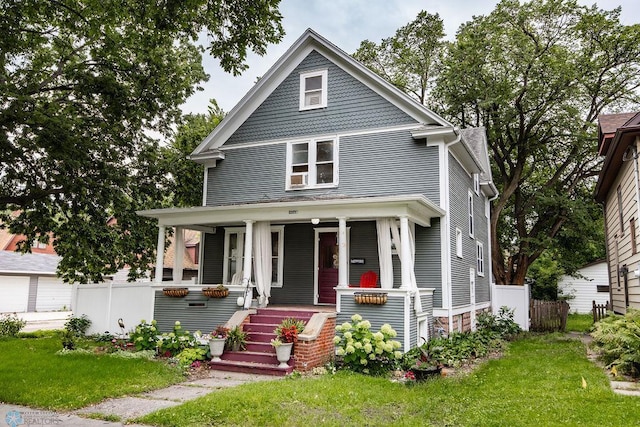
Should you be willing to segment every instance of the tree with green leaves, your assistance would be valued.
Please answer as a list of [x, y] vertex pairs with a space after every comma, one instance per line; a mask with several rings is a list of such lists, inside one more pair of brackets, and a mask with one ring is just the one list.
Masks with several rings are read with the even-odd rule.
[[475, 18], [461, 27], [447, 55], [435, 92], [449, 117], [462, 126], [484, 126], [487, 130], [495, 183], [501, 192], [491, 209], [492, 266], [496, 282], [500, 284], [523, 284], [530, 265], [548, 248], [556, 246], [565, 238], [565, 244], [580, 243], [574, 246], [602, 245], [602, 234], [590, 235], [586, 233], [601, 218], [592, 196], [593, 181], [600, 168], [596, 147], [595, 121], [602, 112], [624, 107], [626, 101], [637, 102], [640, 83], [640, 25], [624, 26], [620, 21], [620, 8], [610, 11], [580, 6], [573, 0], [535, 0], [522, 4], [516, 0], [502, 0], [491, 14]]
[[[29, 251], [29, 243], [35, 239], [46, 240], [52, 232], [56, 251], [63, 258], [57, 271], [65, 281], [96, 281], [126, 265], [131, 267], [130, 279], [142, 274], [154, 260], [156, 230], [152, 221], [136, 216], [135, 210], [161, 207], [167, 186], [157, 143], [149, 137], [151, 130], [169, 136], [173, 125], [181, 115], [179, 107], [208, 77], [202, 68], [202, 55], [205, 51], [219, 60], [224, 70], [237, 74], [246, 68], [245, 61], [248, 49], [263, 55], [268, 44], [278, 42], [283, 34], [277, 0], [195, 0], [191, 1], [107, 0], [0, 0], [0, 219], [12, 232], [27, 235], [22, 250]], [[208, 46], [201, 46], [197, 39], [206, 34]], [[117, 225], [107, 225], [108, 218], [117, 217]]]
[[203, 200], [203, 182], [204, 166], [187, 158], [210, 132], [218, 125], [225, 115], [222, 110], [212, 98], [207, 114], [188, 114], [181, 119], [174, 137], [168, 146], [162, 148], [164, 167], [170, 174], [169, 178], [171, 190], [168, 203], [172, 206], [181, 207], [188, 207], [201, 205]]
[[445, 45], [443, 23], [438, 14], [430, 14], [425, 11], [421, 11], [415, 20], [397, 30], [394, 36], [382, 40], [379, 44], [366, 40], [361, 42], [360, 46], [353, 56], [372, 70], [389, 81], [401, 90], [412, 96], [421, 103], [425, 104], [436, 77]]

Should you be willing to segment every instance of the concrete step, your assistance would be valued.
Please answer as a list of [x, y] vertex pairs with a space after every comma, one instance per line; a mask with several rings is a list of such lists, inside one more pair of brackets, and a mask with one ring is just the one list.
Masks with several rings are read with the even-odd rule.
[[279, 364], [275, 353], [256, 352], [250, 351], [229, 351], [224, 353], [221, 357], [222, 360], [228, 361], [247, 362], [276, 365]]
[[228, 360], [214, 361], [209, 362], [210, 368], [216, 370], [232, 372], [278, 376], [284, 376], [294, 371], [293, 359], [289, 361], [289, 366], [286, 368], [281, 368], [277, 365], [246, 362], [241, 362]]
[[246, 344], [246, 350], [248, 351], [265, 353], [270, 354], [275, 354], [275, 349], [270, 343], [262, 342], [252, 342], [248, 341]]
[[249, 332], [273, 333], [277, 326], [277, 324], [254, 323], [252, 318], [250, 323], [245, 323], [243, 326], [244, 331]]

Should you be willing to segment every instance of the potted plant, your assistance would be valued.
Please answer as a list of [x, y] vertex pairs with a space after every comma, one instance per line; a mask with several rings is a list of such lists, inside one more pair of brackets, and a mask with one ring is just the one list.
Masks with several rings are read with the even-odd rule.
[[210, 335], [209, 344], [211, 355], [213, 361], [221, 361], [220, 356], [223, 354], [225, 346], [227, 336], [229, 332], [228, 328], [222, 325], [219, 325], [214, 329]]
[[305, 326], [305, 322], [294, 318], [285, 318], [274, 331], [276, 338], [271, 340], [271, 344], [275, 349], [277, 358], [280, 363], [279, 367], [288, 367], [288, 361], [289, 361], [294, 343], [298, 341], [298, 334], [304, 330]]
[[227, 347], [234, 351], [246, 350], [246, 344], [247, 334], [240, 325], [238, 325], [228, 331], [226, 339], [226, 343]]
[[421, 346], [410, 350], [405, 356], [405, 360], [404, 365], [406, 366], [407, 372], [406, 378], [417, 381], [422, 381], [430, 377], [440, 375], [442, 370], [442, 365], [438, 361], [431, 357], [428, 351], [428, 345], [426, 342]]

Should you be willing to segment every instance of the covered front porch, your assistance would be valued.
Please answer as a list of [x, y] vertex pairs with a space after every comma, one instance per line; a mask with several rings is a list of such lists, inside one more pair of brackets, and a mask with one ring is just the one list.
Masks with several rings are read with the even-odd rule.
[[[214, 316], [228, 316], [237, 310], [275, 305], [306, 305], [334, 307], [339, 317], [349, 317], [356, 312], [370, 312], [372, 324], [390, 323], [403, 335], [417, 337], [419, 318], [431, 314], [433, 292], [423, 284], [418, 289], [414, 268], [416, 227], [422, 230], [430, 229], [432, 220], [445, 214], [439, 207], [422, 195], [401, 196], [301, 200], [240, 205], [142, 211], [141, 215], [158, 219], [159, 230], [155, 281], [157, 287], [178, 286], [191, 288], [191, 301], [178, 301], [160, 296], [156, 299], [156, 319], [158, 312], [191, 312], [202, 315], [202, 306], [215, 306]], [[182, 281], [182, 232], [185, 228], [202, 231], [198, 280], [188, 282]], [[169, 227], [174, 228], [176, 249], [173, 270], [173, 280], [162, 282], [161, 268], [164, 264], [165, 235]], [[229, 297], [221, 301], [197, 301], [202, 287], [213, 287], [223, 283], [230, 291]], [[385, 294], [385, 306], [375, 307], [366, 303], [354, 306], [358, 291], [370, 294]], [[374, 271], [379, 278], [377, 287], [373, 289], [359, 289], [360, 278], [366, 271]], [[415, 345], [415, 339], [406, 339], [405, 348]]]

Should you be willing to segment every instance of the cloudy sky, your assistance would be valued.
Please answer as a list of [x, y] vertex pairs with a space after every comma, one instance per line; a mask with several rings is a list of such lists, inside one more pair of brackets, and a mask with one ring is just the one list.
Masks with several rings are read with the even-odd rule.
[[[266, 56], [249, 55], [248, 60], [249, 68], [238, 78], [221, 71], [216, 60], [209, 57], [204, 58], [204, 66], [211, 78], [204, 86], [204, 91], [196, 93], [182, 108], [186, 113], [205, 113], [211, 98], [215, 99], [225, 112], [229, 112], [251, 87], [258, 77], [263, 75], [269, 68], [295, 41], [308, 28], [312, 28], [350, 55], [357, 49], [361, 41], [367, 39], [378, 43], [382, 39], [393, 35], [398, 28], [413, 20], [422, 9], [430, 13], [438, 13], [443, 20], [447, 37], [453, 39], [460, 25], [475, 16], [488, 14], [494, 9], [499, 0], [281, 0], [280, 9], [283, 16], [283, 26], [287, 34], [279, 44], [269, 46]], [[628, 25], [640, 22], [640, 0], [579, 0], [580, 4], [586, 5], [597, 4], [600, 8], [609, 10], [621, 5], [623, 23]]]

